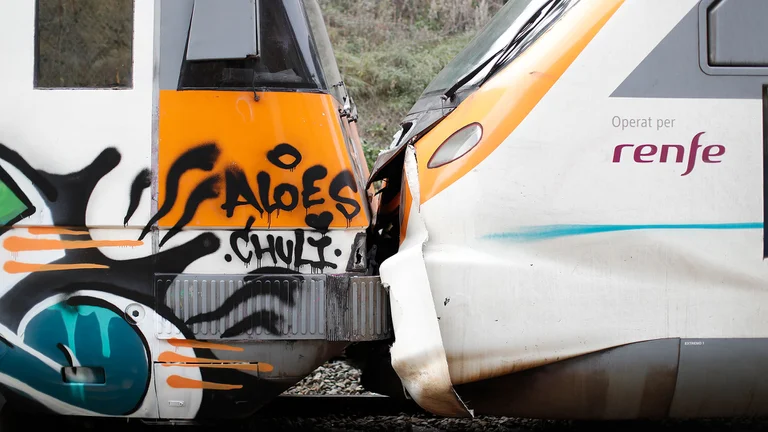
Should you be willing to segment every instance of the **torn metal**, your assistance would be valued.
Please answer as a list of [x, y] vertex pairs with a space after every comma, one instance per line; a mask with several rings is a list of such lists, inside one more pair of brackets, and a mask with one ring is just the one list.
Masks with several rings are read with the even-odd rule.
[[395, 341], [391, 349], [392, 366], [397, 373], [409, 395], [424, 409], [436, 415], [448, 417], [474, 417], [473, 412], [463, 402], [453, 388], [449, 372], [449, 368], [424, 260], [423, 249], [428, 239], [427, 229], [419, 212], [419, 195], [417, 166], [414, 147], [408, 145], [405, 156], [405, 170], [406, 180], [413, 197], [406, 235], [398, 253], [383, 262], [380, 271], [382, 282], [390, 287], [391, 316], [395, 333]]

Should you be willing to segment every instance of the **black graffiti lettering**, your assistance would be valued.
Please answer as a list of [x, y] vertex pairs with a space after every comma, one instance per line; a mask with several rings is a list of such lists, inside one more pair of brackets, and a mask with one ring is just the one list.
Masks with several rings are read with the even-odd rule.
[[[273, 195], [275, 203], [275, 207], [280, 210], [291, 211], [296, 208], [299, 203], [299, 191], [295, 186], [285, 183], [276, 186]], [[283, 201], [283, 197], [287, 194], [290, 198], [290, 200], [287, 204]]]
[[277, 255], [285, 264], [290, 265], [293, 259], [293, 254], [294, 242], [291, 240], [286, 240], [280, 235], [276, 240], [276, 249]]
[[[340, 195], [341, 191], [347, 186], [354, 193], [358, 193], [357, 185], [352, 173], [348, 170], [346, 170], [341, 172], [332, 180], [329, 191], [330, 197], [337, 202], [336, 207], [349, 222], [360, 212], [361, 208], [357, 201], [351, 198], [344, 197]], [[351, 205], [353, 208], [352, 212], [348, 211], [344, 204]]]
[[177, 222], [164, 237], [159, 244], [161, 248], [167, 241], [178, 233], [185, 226], [192, 220], [199, 206], [203, 201], [219, 197], [218, 185], [220, 181], [220, 175], [212, 175], [197, 186], [192, 192], [185, 206], [184, 212], [181, 217]]
[[[225, 174], [226, 194], [225, 203], [220, 207], [226, 211], [226, 215], [229, 219], [233, 216], [235, 208], [242, 205], [250, 205], [261, 214], [264, 212], [248, 183], [247, 179], [243, 171], [235, 165], [227, 169]], [[239, 197], [243, 197], [245, 201], [240, 201]]]
[[151, 171], [148, 169], [143, 169], [136, 177], [131, 185], [129, 206], [124, 221], [124, 226], [127, 226], [128, 222], [138, 207], [143, 191], [151, 186]]
[[257, 260], [261, 261], [264, 255], [268, 253], [272, 259], [273, 262], [277, 262], [275, 243], [275, 239], [274, 235], [270, 234], [266, 236], [267, 242], [266, 247], [262, 248], [259, 238], [258, 234], [251, 234], [250, 238], [256, 255]]
[[160, 208], [145, 227], [140, 235], [139, 240], [143, 239], [149, 232], [151, 228], [157, 221], [170, 212], [174, 205], [178, 196], [178, 189], [181, 176], [186, 172], [195, 169], [199, 169], [205, 171], [212, 171], [215, 164], [220, 154], [218, 146], [214, 143], [209, 143], [191, 149], [178, 158], [172, 165], [166, 178], [166, 195], [165, 200]]
[[269, 195], [271, 182], [271, 178], [269, 174], [263, 171], [262, 171], [257, 174], [257, 181], [259, 192], [259, 198], [264, 208], [269, 215], [274, 211], [274, 205], [270, 203]]
[[335, 264], [325, 261], [324, 252], [325, 248], [331, 245], [332, 241], [330, 237], [323, 236], [319, 239], [307, 238], [308, 244], [316, 248], [318, 255], [318, 261], [316, 262], [310, 263], [312, 267], [318, 270], [322, 270], [326, 267], [336, 268]]
[[238, 244], [238, 240], [243, 240], [247, 246], [249, 243], [249, 234], [251, 227], [255, 220], [254, 216], [250, 216], [244, 229], [242, 230], [234, 231], [230, 236], [230, 245], [234, 253], [242, 262], [249, 265], [253, 256], [253, 251], [248, 251], [247, 257], [243, 255], [240, 249]]
[[311, 197], [312, 195], [321, 191], [314, 183], [326, 177], [328, 172], [326, 168], [320, 165], [316, 165], [311, 167], [303, 174], [302, 181], [303, 192], [302, 193], [303, 206], [307, 209], [315, 205], [320, 205], [325, 202], [325, 198], [313, 199]]
[[[270, 163], [282, 169], [291, 170], [295, 169], [300, 163], [302, 159], [302, 155], [296, 148], [291, 145], [286, 143], [283, 143], [278, 145], [267, 153], [267, 158]], [[284, 162], [283, 158], [288, 155], [293, 159], [289, 162]]]
[[[243, 230], [233, 231], [230, 236], [230, 245], [235, 256], [246, 265], [250, 263], [254, 255], [259, 262], [265, 257], [270, 258], [276, 265], [280, 264], [297, 268], [309, 265], [314, 270], [321, 270], [325, 268], [337, 268], [337, 264], [327, 261], [325, 251], [332, 243], [332, 238], [325, 236], [319, 238], [307, 237], [304, 230], [298, 229], [293, 231], [293, 239], [284, 236], [271, 234], [261, 235], [254, 233], [250, 233], [254, 219], [252, 216]], [[305, 248], [314, 248], [319, 258], [315, 261], [305, 258], [304, 253], [308, 250]], [[246, 255], [241, 247], [240, 239], [245, 241], [245, 246], [249, 248]]]

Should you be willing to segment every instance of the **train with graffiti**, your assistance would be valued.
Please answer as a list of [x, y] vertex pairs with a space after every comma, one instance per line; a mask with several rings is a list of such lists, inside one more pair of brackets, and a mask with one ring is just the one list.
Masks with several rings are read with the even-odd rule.
[[767, 3], [755, 0], [509, 0], [472, 42], [434, 78], [402, 121], [400, 130], [369, 172], [357, 127], [357, 109], [343, 82], [317, 0], [79, 0], [0, 2], [0, 150], [0, 392], [13, 410], [64, 415], [192, 421], [250, 416], [329, 359], [343, 354], [363, 370], [362, 383], [369, 391], [414, 401], [433, 414], [455, 417], [482, 415], [595, 419], [767, 415], [768, 329], [764, 228], [768, 98]]

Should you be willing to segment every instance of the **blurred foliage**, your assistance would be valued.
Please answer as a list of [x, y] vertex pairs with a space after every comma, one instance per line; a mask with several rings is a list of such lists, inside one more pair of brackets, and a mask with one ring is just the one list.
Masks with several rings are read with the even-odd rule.
[[132, 80], [133, 0], [37, 0], [37, 40], [38, 48], [36, 83], [37, 87], [72, 87], [81, 88], [104, 87], [131, 87]]
[[358, 106], [360, 131], [369, 165], [373, 164], [379, 151], [389, 145], [398, 128], [398, 124], [429, 83], [447, 63], [465, 47], [479, 30], [485, 25], [507, 0], [319, 0], [343, 78]]

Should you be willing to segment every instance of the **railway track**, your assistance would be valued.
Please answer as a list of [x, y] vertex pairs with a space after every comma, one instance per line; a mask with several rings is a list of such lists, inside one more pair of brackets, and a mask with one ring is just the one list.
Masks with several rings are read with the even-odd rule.
[[480, 417], [473, 419], [437, 418], [425, 412], [414, 403], [378, 395], [282, 395], [264, 407], [255, 415], [247, 419], [237, 420], [226, 420], [197, 423], [187, 422], [151, 422], [121, 419], [56, 417], [52, 416], [9, 416], [0, 421], [0, 432], [10, 432], [27, 431], [38, 427], [53, 428], [58, 432], [67, 431], [151, 432], [168, 430], [175, 426], [186, 426], [175, 431], [191, 432], [236, 431], [341, 431], [506, 431], [568, 431], [637, 431], [718, 430], [740, 432], [768, 430], [768, 419], [682, 420], [608, 422], [552, 421], [529, 419]]

